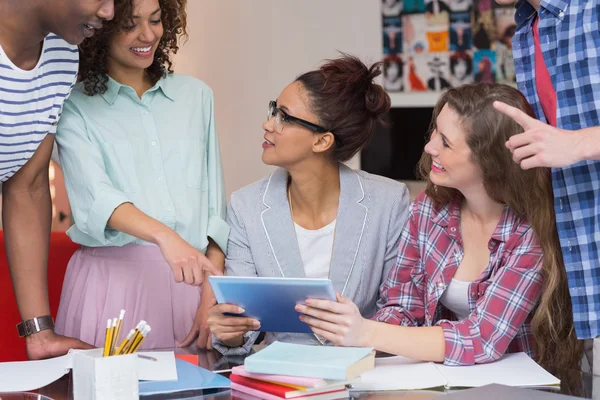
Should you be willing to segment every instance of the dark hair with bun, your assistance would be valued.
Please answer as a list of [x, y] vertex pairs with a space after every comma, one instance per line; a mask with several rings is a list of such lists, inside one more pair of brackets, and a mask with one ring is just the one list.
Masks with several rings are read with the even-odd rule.
[[308, 107], [317, 118], [319, 124], [335, 134], [339, 139], [334, 150], [334, 158], [339, 161], [347, 161], [365, 146], [371, 138], [378, 123], [384, 124], [384, 117], [391, 105], [390, 97], [381, 86], [373, 82], [374, 78], [381, 74], [381, 62], [368, 67], [356, 57], [342, 53], [342, 57], [328, 61], [317, 70], [308, 72], [298, 77], [295, 81], [301, 83], [308, 95]]

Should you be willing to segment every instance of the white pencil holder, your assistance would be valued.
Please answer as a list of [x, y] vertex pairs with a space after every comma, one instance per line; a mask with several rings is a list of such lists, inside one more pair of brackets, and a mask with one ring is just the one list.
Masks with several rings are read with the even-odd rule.
[[139, 391], [137, 354], [133, 354], [104, 357], [102, 348], [94, 351], [73, 352], [73, 386], [74, 400], [131, 400], [139, 398]]

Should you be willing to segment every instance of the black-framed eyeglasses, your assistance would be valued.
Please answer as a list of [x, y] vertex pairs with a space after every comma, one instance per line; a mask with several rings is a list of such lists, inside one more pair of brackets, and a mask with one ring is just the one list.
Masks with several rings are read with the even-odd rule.
[[322, 133], [331, 132], [334, 136], [338, 145], [341, 143], [341, 139], [333, 132], [323, 127], [308, 121], [289, 115], [284, 111], [277, 107], [276, 101], [270, 101], [268, 111], [267, 120], [268, 122], [271, 118], [275, 118], [274, 124], [275, 132], [282, 135], [285, 123], [292, 123], [303, 127], [310, 130], [315, 133]]

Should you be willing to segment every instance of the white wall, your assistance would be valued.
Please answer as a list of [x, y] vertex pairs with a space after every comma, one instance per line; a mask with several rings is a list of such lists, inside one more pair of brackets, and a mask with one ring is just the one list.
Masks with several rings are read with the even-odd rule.
[[[176, 57], [176, 71], [199, 77], [210, 85], [215, 93], [217, 125], [224, 165], [227, 194], [269, 173], [272, 169], [261, 162], [263, 135], [261, 125], [265, 118], [268, 101], [276, 98], [282, 89], [298, 75], [318, 66], [322, 59], [337, 57], [337, 50], [353, 54], [368, 62], [380, 61], [382, 54], [380, 0], [189, 0], [188, 7], [189, 39]], [[358, 161], [353, 159], [352, 166], [358, 167]]]

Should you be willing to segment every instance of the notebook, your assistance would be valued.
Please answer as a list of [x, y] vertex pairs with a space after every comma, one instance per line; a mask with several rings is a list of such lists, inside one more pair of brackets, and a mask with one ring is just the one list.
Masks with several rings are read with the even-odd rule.
[[186, 391], [192, 391], [214, 389], [229, 389], [231, 383], [228, 379], [224, 377], [180, 359], [175, 359], [178, 379], [171, 381], [140, 381], [139, 386], [139, 392], [140, 396], [145, 396], [157, 394], [175, 393]]
[[440, 364], [419, 361], [401, 357], [378, 358], [375, 363], [375, 368], [365, 373], [359, 378], [351, 382], [353, 391], [415, 390], [442, 387], [451, 388], [478, 387], [495, 383], [509, 386], [522, 387], [543, 387], [560, 385], [560, 380], [546, 371], [528, 356], [524, 353], [505, 354], [500, 360], [491, 363], [468, 366], [447, 366]]
[[319, 388], [312, 388], [305, 390], [299, 390], [292, 388], [281, 386], [277, 384], [264, 382], [233, 374], [231, 374], [230, 378], [232, 382], [250, 388], [258, 390], [265, 393], [277, 396], [284, 399], [294, 399], [323, 394], [328, 394], [347, 390], [346, 389], [346, 385], [341, 380], [339, 383]]
[[[255, 389], [251, 388], [232, 382], [231, 385], [231, 389], [236, 391], [239, 393], [235, 393], [235, 398], [248, 399], [254, 400], [258, 399], [267, 400], [282, 400], [282, 397], [274, 395]], [[349, 398], [349, 392], [346, 390], [343, 391], [312, 396], [301, 397], [294, 399], [297, 400], [305, 399], [312, 400], [332, 400]], [[253, 397], [240, 396], [241, 392], [249, 395]]]
[[232, 373], [238, 375], [261, 381], [275, 383], [282, 385], [287, 385], [290, 387], [299, 389], [304, 388], [317, 388], [339, 382], [339, 381], [326, 380], [318, 378], [301, 377], [282, 375], [259, 374], [247, 372], [244, 366], [237, 366], [232, 368]]
[[316, 346], [278, 342], [274, 342], [263, 350], [246, 358], [244, 364], [246, 372], [255, 373], [285, 375], [346, 381], [356, 378], [366, 371], [373, 369], [375, 353], [372, 348], [363, 348], [320, 346]]

